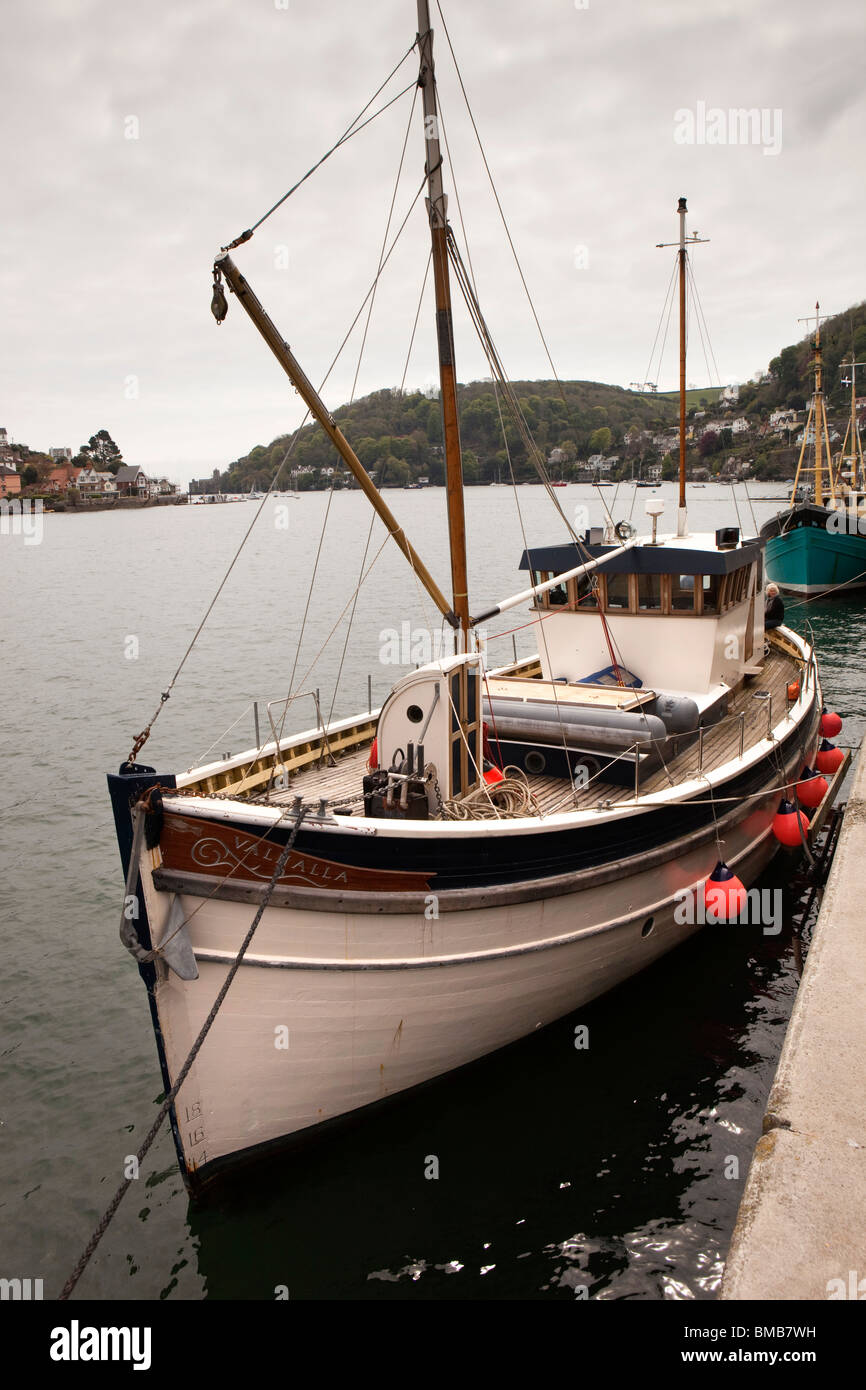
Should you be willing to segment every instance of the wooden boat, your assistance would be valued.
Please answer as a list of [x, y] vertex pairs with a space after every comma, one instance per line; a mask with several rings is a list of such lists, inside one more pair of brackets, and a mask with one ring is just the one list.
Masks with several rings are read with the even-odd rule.
[[[174, 1087], [226, 981], [233, 981], [173, 1103], [173, 1132], [184, 1180], [197, 1193], [222, 1171], [471, 1062], [561, 1017], [649, 965], [699, 929], [706, 879], [722, 856], [745, 884], [751, 884], [778, 848], [771, 827], [781, 793], [814, 758], [822, 700], [814, 655], [805, 640], [786, 629], [764, 633], [762, 548], [733, 528], [690, 534], [685, 500], [684, 427], [676, 533], [658, 534], [662, 499], [647, 500], [651, 532], [638, 538], [627, 525], [590, 529], [514, 557], [531, 578], [529, 587], [474, 615], [468, 598], [448, 260], [459, 270], [444, 199], [428, 6], [418, 0], [419, 47], [445, 447], [453, 596], [443, 595], [226, 249], [215, 260], [214, 312], [224, 318], [226, 284], [271, 348], [456, 634], [455, 651], [398, 679], [381, 709], [271, 739], [236, 756], [179, 774], [138, 762], [150, 725], [109, 783], [126, 880], [123, 935], [146, 985], [165, 1088]], [[540, 637], [537, 657], [490, 670], [472, 641], [478, 625], [511, 608], [528, 606]], [[684, 295], [687, 249], [685, 199], [680, 199], [678, 255]], [[681, 384], [684, 422], [685, 342], [681, 324]]]

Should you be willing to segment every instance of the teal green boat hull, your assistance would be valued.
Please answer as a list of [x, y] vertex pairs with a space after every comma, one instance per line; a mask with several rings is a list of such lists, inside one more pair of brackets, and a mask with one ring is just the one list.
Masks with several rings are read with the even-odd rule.
[[765, 559], [766, 576], [784, 591], [815, 596], [831, 589], [847, 591], [866, 587], [866, 534], [858, 534], [853, 525], [847, 530], [845, 515], [807, 503], [779, 515], [763, 527], [761, 533], [766, 542]]

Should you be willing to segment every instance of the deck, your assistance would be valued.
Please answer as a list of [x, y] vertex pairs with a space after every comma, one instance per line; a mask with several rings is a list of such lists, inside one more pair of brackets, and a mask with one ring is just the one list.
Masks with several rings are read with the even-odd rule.
[[[799, 677], [801, 661], [774, 641], [760, 671], [747, 677], [732, 695], [727, 717], [695, 739], [667, 764], [640, 777], [639, 795], [650, 795], [689, 780], [700, 773], [707, 774], [739, 755], [742, 749], [760, 740], [788, 708], [787, 685]], [[290, 777], [286, 788], [269, 792], [268, 804], [291, 804], [298, 795], [314, 807], [322, 798], [328, 801], [330, 809], [363, 816], [363, 781], [370, 747], [370, 739], [362, 744], [306, 764]], [[584, 788], [574, 790], [564, 778], [528, 774], [530, 788], [543, 816], [572, 809], [584, 810], [634, 799], [634, 782], [624, 787], [597, 777]]]

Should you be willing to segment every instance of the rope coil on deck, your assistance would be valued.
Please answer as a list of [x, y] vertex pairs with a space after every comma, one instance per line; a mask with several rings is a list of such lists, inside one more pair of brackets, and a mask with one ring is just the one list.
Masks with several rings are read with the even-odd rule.
[[459, 821], [499, 818], [518, 818], [533, 814], [541, 816], [542, 812], [530, 788], [528, 779], [522, 769], [509, 764], [504, 770], [504, 779], [492, 785], [483, 784], [459, 799], [450, 799], [441, 804], [443, 819]]

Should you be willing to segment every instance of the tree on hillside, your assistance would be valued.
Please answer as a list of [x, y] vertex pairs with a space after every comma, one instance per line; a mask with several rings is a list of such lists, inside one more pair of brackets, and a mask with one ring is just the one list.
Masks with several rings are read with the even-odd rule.
[[82, 445], [79, 451], [79, 456], [83, 455], [92, 467], [99, 471], [106, 471], [116, 474], [123, 462], [123, 456], [107, 430], [101, 429], [95, 435], [91, 436], [86, 445]]

